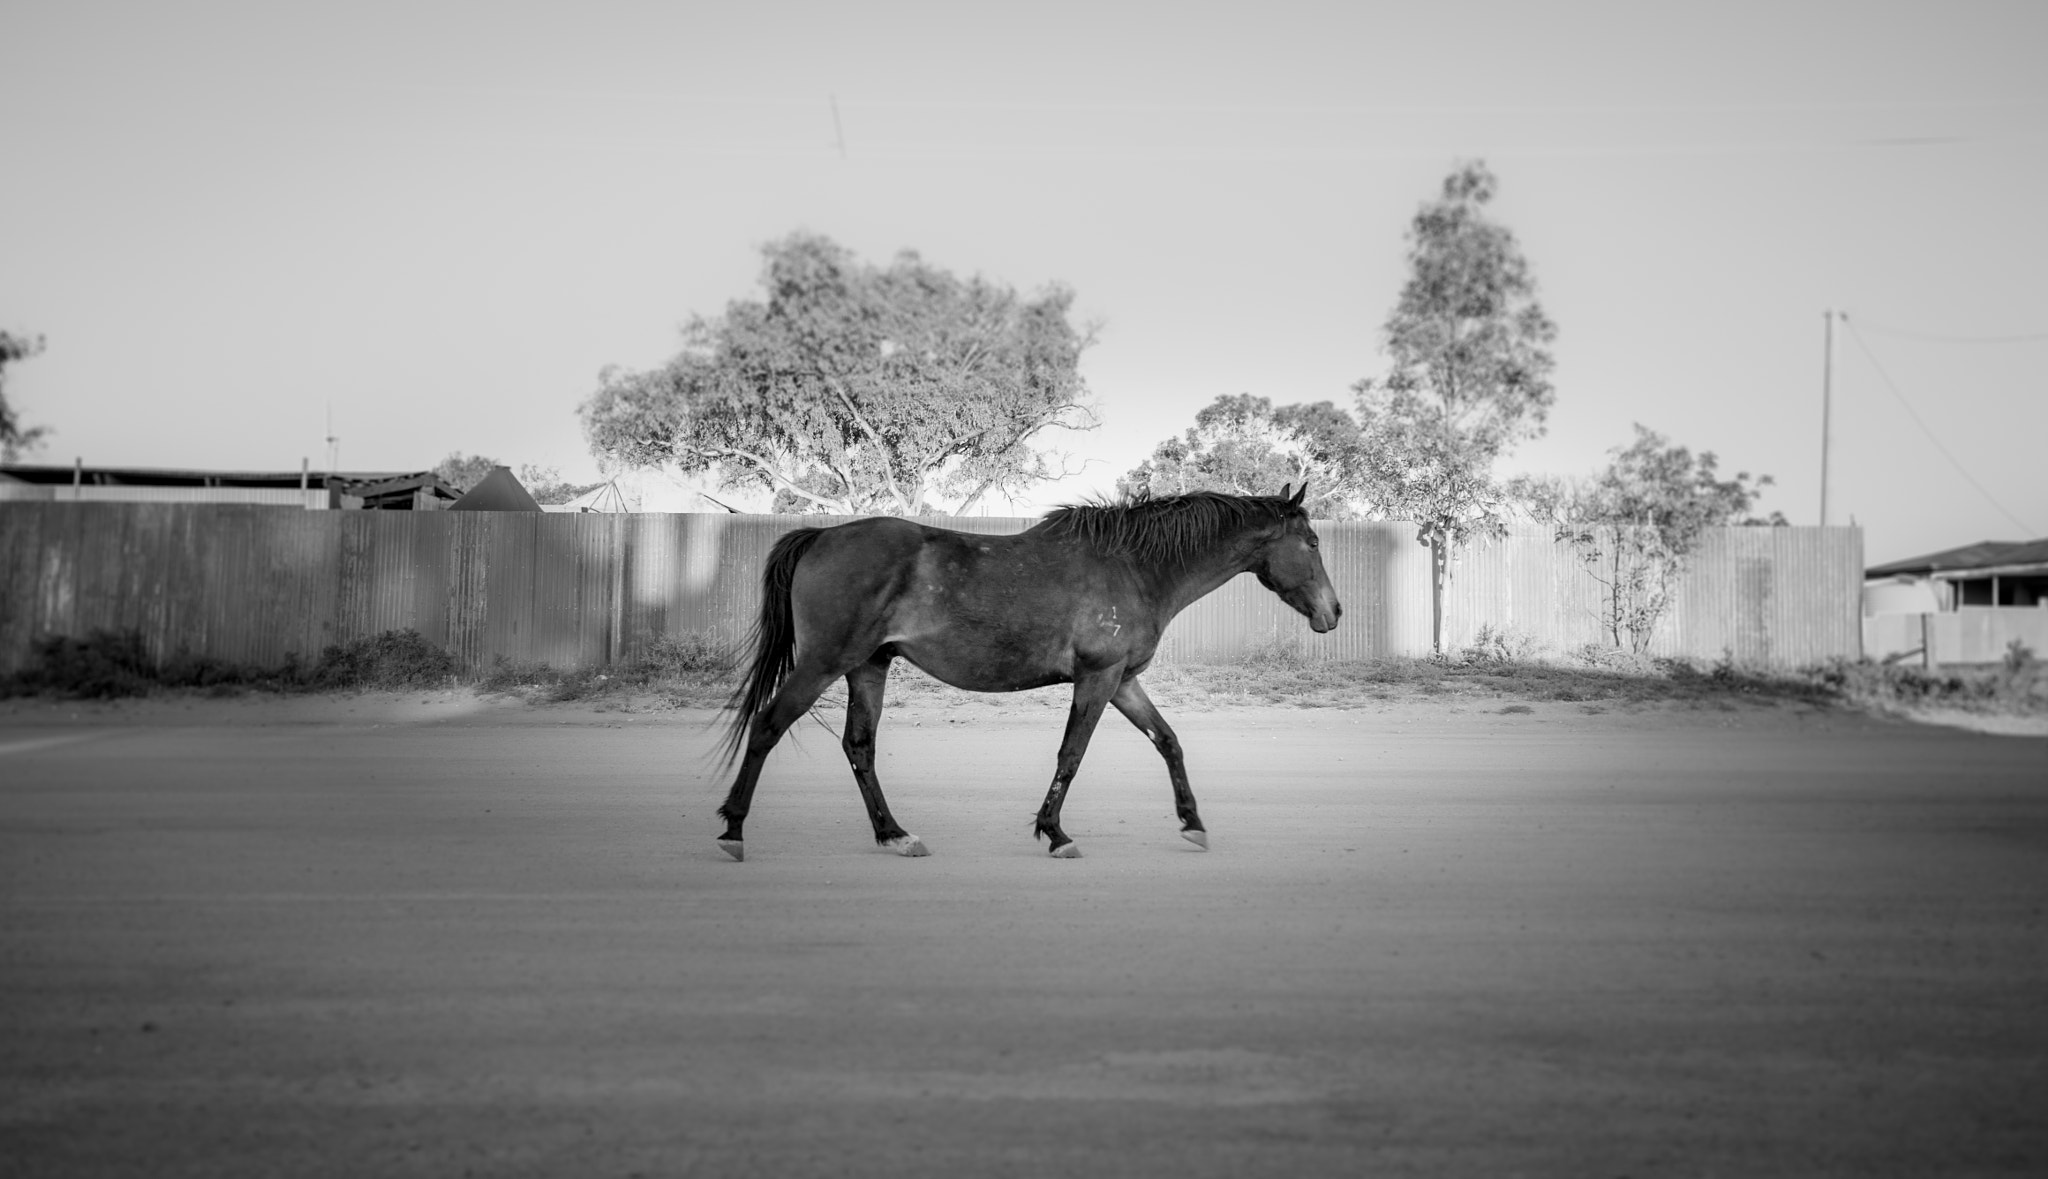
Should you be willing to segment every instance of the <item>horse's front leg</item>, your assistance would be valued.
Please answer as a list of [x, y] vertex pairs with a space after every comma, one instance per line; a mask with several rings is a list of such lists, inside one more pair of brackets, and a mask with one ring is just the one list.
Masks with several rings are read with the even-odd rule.
[[1208, 846], [1206, 830], [1198, 815], [1196, 803], [1186, 775], [1181, 747], [1175, 734], [1134, 677], [1121, 682], [1112, 698], [1113, 705], [1151, 741], [1166, 762], [1172, 786], [1177, 814], [1182, 824], [1181, 835], [1190, 842], [1206, 850]]
[[1065, 797], [1105, 706], [1109, 703], [1121, 678], [1122, 664], [1105, 671], [1086, 673], [1076, 679], [1074, 695], [1052, 783], [1034, 823], [1035, 834], [1049, 840], [1049, 855], [1058, 858], [1079, 858], [1079, 849], [1060, 827], [1060, 814]]

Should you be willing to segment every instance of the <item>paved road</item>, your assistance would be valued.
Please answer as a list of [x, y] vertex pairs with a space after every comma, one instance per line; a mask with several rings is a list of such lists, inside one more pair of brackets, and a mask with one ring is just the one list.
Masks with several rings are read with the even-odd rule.
[[1163, 770], [1134, 731], [1106, 723], [1066, 813], [1085, 858], [1050, 861], [1027, 833], [1057, 742], [1057, 710], [891, 713], [881, 766], [897, 813], [935, 852], [921, 861], [876, 853], [834, 740], [818, 729], [772, 762], [739, 865], [712, 844], [722, 786], [699, 715], [433, 707], [365, 700], [310, 713], [17, 710], [0, 718], [0, 1175], [349, 1175], [2042, 1175], [2048, 1164], [2048, 742], [1785, 711], [1492, 715], [1425, 710], [1205, 712], [1179, 716], [1215, 849], [1203, 854], [1175, 837]]

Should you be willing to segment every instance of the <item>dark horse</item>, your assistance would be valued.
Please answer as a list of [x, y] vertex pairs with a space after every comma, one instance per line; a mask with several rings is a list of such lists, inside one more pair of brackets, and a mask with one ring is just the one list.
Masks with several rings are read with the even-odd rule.
[[776, 542], [767, 558], [753, 660], [731, 706], [736, 712], [726, 744], [728, 763], [744, 749], [744, 761], [719, 813], [728, 824], [718, 844], [735, 859], [744, 859], [742, 830], [764, 761], [783, 734], [842, 675], [849, 689], [843, 744], [880, 846], [909, 857], [928, 853], [891, 815], [875, 773], [875, 734], [890, 664], [898, 655], [942, 682], [967, 690], [1004, 693], [1071, 681], [1075, 691], [1051, 786], [1034, 824], [1054, 857], [1075, 858], [1080, 851], [1060, 827], [1061, 806], [1105, 705], [1113, 705], [1151, 740], [1166, 761], [1184, 838], [1208, 847], [1177, 739], [1138, 682], [1171, 619], [1195, 601], [1247, 570], [1322, 633], [1335, 628], [1342, 611], [1317, 551], [1318, 539], [1302, 506], [1305, 488], [1291, 495], [1248, 497], [1209, 493], [1060, 508], [1023, 533], [1009, 536], [967, 534], [887, 516], [787, 533]]

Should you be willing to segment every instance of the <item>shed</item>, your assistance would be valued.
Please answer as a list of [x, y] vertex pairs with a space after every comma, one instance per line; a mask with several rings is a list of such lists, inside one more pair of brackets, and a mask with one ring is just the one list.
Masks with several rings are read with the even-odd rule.
[[497, 511], [540, 512], [544, 510], [506, 466], [496, 466], [480, 481], [449, 506], [450, 511]]

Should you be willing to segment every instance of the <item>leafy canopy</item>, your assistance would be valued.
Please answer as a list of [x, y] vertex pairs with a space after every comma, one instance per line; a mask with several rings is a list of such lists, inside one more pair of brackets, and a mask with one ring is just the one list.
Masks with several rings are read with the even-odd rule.
[[1556, 328], [1536, 301], [1534, 280], [1511, 231], [1487, 218], [1484, 208], [1494, 197], [1498, 182], [1481, 161], [1462, 164], [1445, 180], [1440, 197], [1419, 210], [1408, 231], [1410, 276], [1384, 327], [1388, 373], [1355, 384], [1367, 483], [1388, 514], [1417, 521], [1426, 543], [1460, 545], [1476, 534], [1498, 533], [1504, 526], [1507, 496], [1492, 475], [1493, 462], [1516, 444], [1541, 435], [1555, 395], [1549, 379]]
[[506, 465], [493, 458], [481, 455], [465, 455], [459, 450], [448, 453], [432, 470], [442, 481], [461, 492], [466, 492], [474, 488], [497, 466]]
[[1159, 497], [1207, 490], [1243, 495], [1269, 495], [1285, 484], [1305, 485], [1309, 490], [1308, 511], [1317, 518], [1353, 518], [1360, 514], [1359, 452], [1363, 437], [1354, 419], [1328, 401], [1276, 407], [1267, 398], [1241, 394], [1220, 397], [1196, 414], [1195, 424], [1182, 435], [1162, 440], [1150, 457], [1118, 479], [1117, 492], [1126, 497], [1143, 490]]
[[799, 233], [764, 247], [762, 300], [734, 300], [718, 317], [695, 316], [683, 327], [684, 349], [666, 365], [650, 372], [607, 371], [581, 411], [587, 438], [602, 462], [718, 473], [724, 485], [772, 488], [777, 511], [922, 515], [951, 500], [964, 513], [991, 493], [1012, 494], [1060, 474], [1058, 456], [1033, 444], [1047, 430], [1093, 428], [1095, 417], [1078, 363], [1093, 334], [1070, 324], [1071, 292], [1058, 286], [1026, 299], [1007, 286], [979, 277], [962, 279], [905, 251], [886, 267], [868, 266], [825, 237]]
[[22, 453], [36, 448], [50, 432], [48, 427], [24, 428], [6, 395], [5, 386], [6, 369], [8, 365], [34, 356], [43, 350], [44, 340], [39, 336], [19, 336], [0, 330], [0, 462], [12, 462]]
[[[517, 474], [518, 480], [538, 504], [546, 505], [563, 504], [604, 484], [572, 484], [561, 479], [558, 468], [522, 463]], [[481, 455], [465, 455], [458, 450], [446, 455], [434, 469], [434, 473], [451, 486], [463, 492], [473, 489], [496, 467], [507, 465], [494, 458]]]

